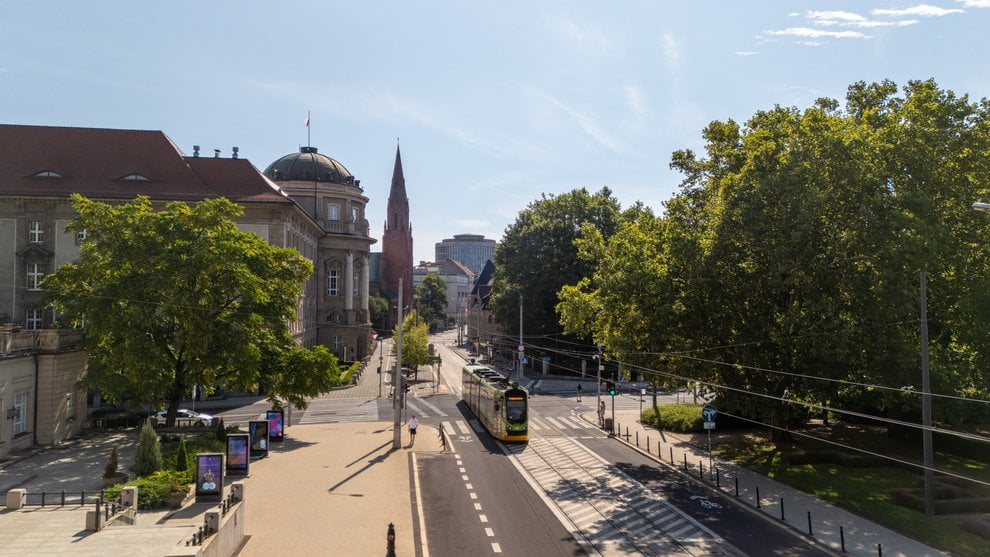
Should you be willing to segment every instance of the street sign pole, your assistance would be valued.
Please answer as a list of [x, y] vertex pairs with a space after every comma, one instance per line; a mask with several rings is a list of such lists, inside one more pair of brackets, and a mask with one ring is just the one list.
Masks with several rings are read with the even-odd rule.
[[713, 459], [713, 455], [711, 441], [711, 432], [715, 427], [715, 420], [717, 416], [717, 411], [713, 404], [705, 404], [701, 410], [701, 414], [704, 421], [704, 427], [708, 434], [708, 446], [710, 470], [714, 470]]

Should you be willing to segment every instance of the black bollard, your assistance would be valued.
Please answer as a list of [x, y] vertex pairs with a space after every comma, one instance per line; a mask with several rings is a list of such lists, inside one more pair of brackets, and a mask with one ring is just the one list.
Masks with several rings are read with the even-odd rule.
[[60, 506], [64, 507], [65, 505], [66, 494], [65, 490], [62, 490], [61, 493], [61, 502]]
[[841, 550], [844, 554], [846, 552], [844, 536], [844, 527], [840, 525], [840, 542]]
[[780, 496], [780, 518], [782, 521], [786, 521], [785, 515], [784, 502], [783, 498], [784, 497]]
[[46, 492], [44, 491], [42, 491], [42, 501], [41, 506], [44, 507], [45, 507], [46, 503]]
[[878, 557], [882, 557], [883, 555], [882, 548], [882, 544], [877, 543], [878, 553]]
[[[811, 513], [810, 511], [807, 512], [808, 532], [809, 536], [813, 536], [812, 524]], [[841, 534], [841, 525], [840, 527], [840, 536]], [[843, 544], [844, 546], [844, 541]]]
[[716, 468], [715, 471], [716, 487], [720, 487], [720, 470]]
[[703, 461], [699, 461], [699, 479], [701, 479], [703, 480], [704, 471], [703, 466]]
[[637, 448], [639, 447], [638, 430], [635, 433], [635, 443]]
[[674, 459], [673, 448], [671, 445], [670, 450], [670, 460], [672, 466], [674, 463]]
[[761, 508], [760, 495], [758, 485], [755, 489], [756, 497], [756, 508]]
[[388, 527], [387, 536], [387, 550], [386, 557], [396, 557], [395, 546], [395, 529], [393, 523], [389, 523]]
[[735, 496], [738, 497], [739, 497], [739, 484], [738, 477], [736, 477], [734, 478], [735, 488]]
[[687, 471], [688, 469], [687, 455], [685, 452], [683, 455], [683, 462], [684, 470]]
[[647, 444], [647, 451], [648, 455], [651, 451], [650, 450], [650, 439], [648, 435], [646, 440]]

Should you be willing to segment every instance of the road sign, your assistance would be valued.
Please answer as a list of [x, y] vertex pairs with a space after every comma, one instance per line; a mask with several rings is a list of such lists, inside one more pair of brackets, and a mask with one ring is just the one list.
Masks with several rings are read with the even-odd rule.
[[715, 422], [711, 421], [705, 421], [704, 424], [704, 429], [706, 430], [710, 430], [715, 429]]
[[520, 345], [518, 346], [518, 350], [520, 353], [524, 352], [524, 348], [525, 349], [524, 345]]
[[701, 412], [703, 420], [707, 422], [714, 422], [716, 418], [717, 414], [716, 408], [711, 404], [705, 404], [703, 407]]

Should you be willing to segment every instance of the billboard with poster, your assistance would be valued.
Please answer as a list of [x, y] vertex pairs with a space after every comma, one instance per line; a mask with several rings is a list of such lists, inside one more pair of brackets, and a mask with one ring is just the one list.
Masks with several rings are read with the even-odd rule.
[[196, 502], [218, 502], [222, 500], [222, 494], [224, 478], [224, 455], [220, 453], [201, 453], [196, 455], [196, 483], [195, 490]]
[[250, 438], [248, 434], [228, 434], [226, 440], [226, 471], [228, 475], [246, 476], [249, 472], [250, 452]]
[[249, 421], [250, 455], [251, 458], [260, 458], [268, 455], [268, 420]]
[[270, 442], [284, 442], [284, 411], [281, 409], [273, 409], [267, 411], [266, 416], [268, 423], [268, 434]]

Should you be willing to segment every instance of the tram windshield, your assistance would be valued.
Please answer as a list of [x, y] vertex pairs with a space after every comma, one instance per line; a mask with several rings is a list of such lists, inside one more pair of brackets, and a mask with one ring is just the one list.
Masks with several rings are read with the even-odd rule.
[[507, 397], [506, 404], [506, 417], [509, 422], [520, 422], [525, 421], [526, 407], [526, 403], [524, 397]]

